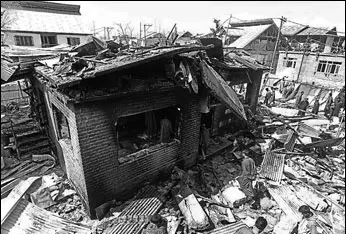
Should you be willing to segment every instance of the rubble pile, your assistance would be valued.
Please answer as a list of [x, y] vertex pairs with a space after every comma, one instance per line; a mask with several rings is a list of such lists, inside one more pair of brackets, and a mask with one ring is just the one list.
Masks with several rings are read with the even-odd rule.
[[[155, 233], [155, 227], [165, 226], [168, 233], [233, 233], [243, 225], [252, 228], [259, 217], [264, 217], [268, 223], [263, 233], [291, 233], [300, 220], [299, 206], [308, 205], [316, 218], [317, 228], [318, 233], [335, 233], [338, 228], [344, 230], [344, 226], [334, 220], [342, 220], [345, 214], [345, 155], [343, 146], [338, 142], [327, 140], [339, 138], [332, 137], [339, 129], [330, 130], [330, 126], [310, 125], [302, 126], [292, 119], [286, 119], [270, 113], [262, 118], [270, 120], [263, 128], [261, 137], [251, 144], [245, 144], [253, 139], [238, 135], [233, 142], [233, 150], [228, 149], [211, 156], [186, 172], [178, 168], [174, 168], [171, 179], [157, 184], [157, 189], [166, 199], [158, 213], [165, 222], [161, 224], [154, 225], [152, 220], [147, 221], [146, 227], [153, 225], [150, 229], [143, 227], [144, 233]], [[255, 198], [249, 203], [237, 180], [241, 173], [241, 159], [245, 153], [256, 160], [258, 177], [255, 182]], [[286, 134], [290, 130], [295, 133], [293, 140], [293, 147], [291, 151], [287, 150], [284, 145], [288, 137], [280, 139], [271, 136], [281, 134]], [[317, 145], [301, 143], [302, 139], [310, 136], [312, 143], [319, 142]], [[276, 120], [278, 125], [273, 129], [273, 124]], [[109, 233], [100, 231], [96, 233]]]

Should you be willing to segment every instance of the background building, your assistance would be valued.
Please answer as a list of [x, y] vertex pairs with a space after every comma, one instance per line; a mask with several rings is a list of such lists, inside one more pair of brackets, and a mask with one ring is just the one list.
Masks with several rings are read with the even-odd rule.
[[60, 44], [69, 44], [71, 46], [86, 42], [92, 34], [86, 27], [81, 17], [80, 9], [80, 5], [75, 5], [38, 1], [18, 1], [17, 4], [13, 5], [9, 11], [13, 20], [5, 29], [1, 29], [4, 34], [2, 43], [6, 45], [41, 47], [51, 47]]
[[[285, 41], [286, 41], [279, 31], [279, 29], [273, 20], [274, 19], [261, 19], [257, 20], [252, 20], [239, 22], [235, 23], [231, 23], [227, 33], [228, 36], [224, 47], [243, 49], [250, 53], [254, 58], [266, 66], [270, 66], [273, 58], [275, 45], [278, 33], [280, 33], [280, 42], [279, 47], [277, 51], [285, 47]], [[274, 55], [276, 56], [273, 63], [273, 68], [276, 68], [278, 52]]]
[[341, 88], [345, 83], [345, 55], [340, 54], [322, 53], [321, 54], [317, 53], [298, 52], [292, 51], [288, 52], [280, 51], [280, 52], [276, 74], [278, 78], [282, 78], [283, 76], [288, 75], [288, 80], [294, 80], [299, 82], [303, 82], [310, 83], [315, 82], [316, 85], [321, 85], [326, 87], [335, 88]]

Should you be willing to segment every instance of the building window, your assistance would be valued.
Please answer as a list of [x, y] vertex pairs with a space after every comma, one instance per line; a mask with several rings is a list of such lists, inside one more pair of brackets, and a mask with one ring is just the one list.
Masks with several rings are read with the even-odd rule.
[[31, 36], [15, 36], [15, 45], [20, 46], [34, 46], [33, 41], [33, 37]]
[[57, 45], [57, 36], [55, 35], [41, 35], [41, 39], [42, 45], [43, 48], [55, 46]]
[[52, 108], [56, 125], [57, 129], [56, 129], [57, 131], [58, 139], [71, 139], [69, 126], [68, 123], [67, 119], [61, 111], [53, 105], [52, 104]]
[[71, 46], [79, 45], [80, 43], [80, 38], [76, 37], [68, 37], [67, 39], [67, 43]]
[[297, 59], [298, 58], [290, 58], [284, 57], [283, 66], [286, 67], [290, 67], [294, 68], [296, 67]]
[[342, 63], [340, 62], [336, 62], [330, 61], [320, 60], [318, 65], [317, 68], [317, 72], [328, 74], [332, 74], [337, 75], [340, 69]]
[[124, 163], [133, 160], [133, 155], [136, 153], [145, 149], [152, 149], [163, 143], [164, 144], [170, 144], [180, 139], [181, 117], [180, 107], [174, 106], [170, 107], [138, 114], [122, 117], [116, 120], [115, 127], [115, 132], [118, 149], [117, 155], [119, 163]]

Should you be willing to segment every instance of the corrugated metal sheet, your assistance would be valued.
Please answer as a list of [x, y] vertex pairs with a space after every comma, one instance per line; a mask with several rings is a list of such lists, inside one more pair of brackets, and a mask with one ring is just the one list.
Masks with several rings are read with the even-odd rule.
[[22, 197], [26, 192], [33, 184], [36, 181], [41, 177], [31, 177], [24, 181], [21, 181], [10, 193], [6, 198], [1, 200], [1, 225], [2, 225], [11, 213], [15, 210], [17, 205]]
[[230, 44], [229, 47], [242, 48], [246, 47], [246, 46], [258, 37], [266, 30], [273, 25], [257, 25], [259, 26], [254, 26], [244, 27], [237, 29], [230, 29], [228, 34], [232, 36], [241, 36], [237, 40]]
[[162, 205], [163, 197], [159, 193], [155, 187], [149, 186], [142, 191], [121, 213], [118, 218], [113, 220], [110, 228], [106, 229], [104, 233], [111, 234], [115, 234], [140, 233], [145, 226], [148, 222], [151, 215], [155, 214]]
[[13, 14], [16, 19], [9, 27], [9, 31], [35, 32], [58, 33], [83, 34], [92, 34], [85, 24], [82, 15], [62, 14], [44, 12], [21, 10], [15, 9], [17, 10], [12, 10]]
[[[324, 35], [329, 34], [336, 35], [336, 27], [328, 28], [329, 27], [315, 28], [310, 28], [310, 27], [297, 34], [299, 36], [304, 36], [311, 35], [309, 36], [318, 35]], [[333, 33], [328, 33], [331, 31], [333, 31]]]
[[1, 77], [2, 81], [8, 81], [17, 70], [18, 68], [18, 66], [9, 67], [8, 65], [12, 63], [11, 62], [3, 58], [1, 58]]
[[241, 221], [238, 221], [238, 222], [223, 226], [224, 227], [217, 228], [207, 233], [210, 234], [232, 234], [234, 233], [239, 229], [243, 227], [249, 227], [246, 224]]
[[269, 150], [268, 150], [265, 155], [264, 159], [261, 165], [260, 177], [261, 176], [267, 178], [280, 183], [283, 174], [284, 164], [285, 155], [283, 154], [279, 154], [273, 153]]
[[298, 126], [298, 127], [297, 131], [302, 134], [307, 136], [316, 138], [320, 138], [319, 136], [320, 132], [314, 128], [310, 126], [300, 122]]
[[285, 36], [292, 36], [300, 32], [305, 28], [308, 26], [294, 25], [283, 25], [281, 31], [281, 33]]
[[234, 90], [232, 89], [216, 71], [205, 62], [204, 61], [200, 64], [202, 64], [202, 76], [203, 80], [207, 86], [211, 89], [213, 94], [221, 101], [227, 105], [239, 118], [247, 120], [247, 118], [243, 106]]
[[284, 144], [284, 148], [289, 152], [293, 152], [296, 141], [298, 136], [297, 135], [293, 130], [289, 130], [288, 132], [288, 136]]
[[69, 221], [60, 217], [56, 214], [47, 211], [27, 201], [28, 200], [21, 199], [16, 208], [1, 226], [1, 234], [49, 234], [64, 233], [87, 234], [91, 234], [91, 227], [87, 225], [82, 224]]

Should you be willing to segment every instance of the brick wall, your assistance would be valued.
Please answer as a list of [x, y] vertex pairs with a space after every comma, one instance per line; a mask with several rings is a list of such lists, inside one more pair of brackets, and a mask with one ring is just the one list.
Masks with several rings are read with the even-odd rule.
[[[168, 168], [172, 167], [178, 159], [182, 159], [184, 166], [191, 166], [195, 161], [198, 150], [200, 119], [199, 107], [196, 96], [188, 95], [187, 91], [178, 90], [160, 93], [147, 93], [135, 96], [119, 98], [115, 100], [101, 101], [91, 103], [77, 104], [75, 106], [78, 134], [87, 190], [88, 198], [89, 203], [87, 207], [91, 215], [94, 216], [94, 209], [105, 202], [112, 199], [125, 197], [127, 193], [143, 185], [144, 182], [151, 180], [162, 172], [169, 172]], [[183, 119], [181, 134], [181, 145], [164, 148], [137, 161], [119, 165], [117, 158], [117, 149], [115, 131], [113, 127], [115, 120], [122, 116], [126, 116], [169, 107], [180, 103]]]
[[[73, 110], [73, 106], [64, 104], [61, 100], [59, 100], [53, 92], [46, 90], [45, 94], [46, 104], [50, 121], [49, 120], [50, 127], [53, 131], [53, 140], [57, 145], [59, 151], [62, 151], [64, 164], [63, 166], [69, 179], [72, 183], [74, 187], [83, 199], [84, 204], [87, 205], [88, 203], [88, 198], [84, 176], [84, 172], [81, 157], [78, 136], [77, 128], [76, 117]], [[71, 141], [62, 140], [58, 141], [56, 131], [57, 127], [54, 118], [55, 118], [52, 109], [52, 104], [59, 110], [60, 110], [67, 119], [70, 131]], [[61, 158], [59, 161], [62, 162]]]

